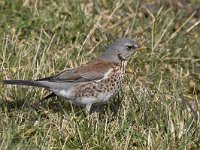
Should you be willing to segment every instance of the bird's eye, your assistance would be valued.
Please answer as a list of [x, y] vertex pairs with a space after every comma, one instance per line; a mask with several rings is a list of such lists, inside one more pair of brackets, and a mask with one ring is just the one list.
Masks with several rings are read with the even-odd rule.
[[125, 47], [129, 48], [128, 49], [128, 50], [132, 50], [133, 48], [133, 46], [129, 45]]

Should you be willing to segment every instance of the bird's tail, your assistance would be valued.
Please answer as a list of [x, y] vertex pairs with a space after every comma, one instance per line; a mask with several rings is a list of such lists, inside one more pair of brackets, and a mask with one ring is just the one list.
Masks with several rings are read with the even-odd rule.
[[45, 85], [40, 82], [32, 80], [3, 80], [3, 83], [6, 84], [14, 84], [19, 85], [34, 86], [41, 87], [45, 87]]

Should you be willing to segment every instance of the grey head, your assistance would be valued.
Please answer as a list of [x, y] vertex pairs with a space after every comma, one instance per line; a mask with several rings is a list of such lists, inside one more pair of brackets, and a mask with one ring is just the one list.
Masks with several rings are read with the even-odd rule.
[[101, 55], [101, 58], [106, 59], [108, 61], [114, 62], [118, 63], [122, 61], [127, 61], [130, 57], [136, 50], [136, 49], [140, 47], [139, 46], [136, 42], [128, 38], [118, 38], [120, 39], [116, 39], [107, 49], [104, 54]]

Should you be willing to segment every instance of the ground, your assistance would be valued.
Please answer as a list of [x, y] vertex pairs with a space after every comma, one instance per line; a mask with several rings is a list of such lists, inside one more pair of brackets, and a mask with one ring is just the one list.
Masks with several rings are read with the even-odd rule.
[[148, 48], [135, 54], [128, 63], [126, 81], [121, 91], [112, 98], [109, 103], [102, 105], [98, 114], [86, 116], [83, 108], [71, 105], [60, 98], [53, 98], [41, 103], [42, 98], [49, 93], [41, 88], [33, 88], [22, 86], [8, 86], [1, 84], [0, 89], [1, 94], [0, 101], [0, 149], [7, 149], [153, 149], [200, 149], [200, 118], [199, 114], [200, 106], [200, 12], [199, 0], [158, 1], [120, 0], [113, 1], [109, 0], [78, 1], [66, 0], [45, 0], [41, 1], [27, 0], [20, 0], [16, 1], [6, 0], [0, 2], [0, 54], [0, 80], [7, 79], [35, 79], [52, 75], [68, 68], [73, 68], [85, 63], [103, 52], [108, 44], [119, 37], [129, 37]]

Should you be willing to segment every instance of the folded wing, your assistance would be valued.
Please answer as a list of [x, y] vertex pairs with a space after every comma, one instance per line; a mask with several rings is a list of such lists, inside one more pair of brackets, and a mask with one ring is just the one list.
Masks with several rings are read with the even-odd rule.
[[75, 69], [66, 70], [56, 75], [49, 77], [37, 80], [38, 81], [47, 80], [51, 82], [85, 82], [94, 81], [98, 81], [103, 80], [108, 71], [109, 73], [110, 71], [116, 64], [111, 63], [103, 60], [101, 59], [97, 59], [93, 61], [91, 61], [83, 66], [80, 67]]

